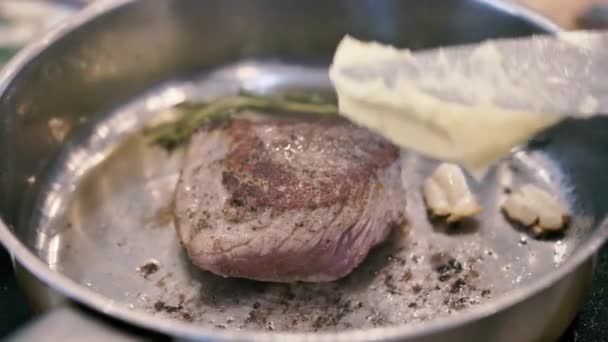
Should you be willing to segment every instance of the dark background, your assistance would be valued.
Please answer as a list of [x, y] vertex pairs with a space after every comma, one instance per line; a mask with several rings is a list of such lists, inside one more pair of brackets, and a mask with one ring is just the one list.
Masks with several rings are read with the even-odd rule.
[[17, 284], [14, 276], [10, 257], [2, 247], [0, 247], [0, 339], [28, 320], [30, 316], [27, 304], [24, 297]]

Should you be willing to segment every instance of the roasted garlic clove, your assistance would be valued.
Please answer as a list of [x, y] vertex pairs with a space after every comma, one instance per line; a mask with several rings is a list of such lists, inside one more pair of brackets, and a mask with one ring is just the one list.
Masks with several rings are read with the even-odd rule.
[[448, 163], [442, 163], [423, 184], [423, 196], [429, 212], [433, 216], [446, 217], [446, 221], [450, 223], [459, 221], [466, 218], [474, 216], [483, 210], [475, 196], [470, 190], [465, 177], [460, 167], [454, 164]]
[[565, 206], [557, 199], [546, 191], [534, 185], [527, 184], [523, 186], [515, 192], [511, 193], [502, 206], [503, 211], [508, 218], [530, 228], [534, 234], [538, 236], [545, 232], [554, 232], [562, 230], [566, 227], [569, 220], [569, 215]]

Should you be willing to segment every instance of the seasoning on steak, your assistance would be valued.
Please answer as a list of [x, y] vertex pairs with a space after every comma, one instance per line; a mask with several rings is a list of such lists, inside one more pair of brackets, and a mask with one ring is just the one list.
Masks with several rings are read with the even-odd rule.
[[335, 280], [348, 274], [365, 258], [370, 249], [386, 239], [393, 225], [404, 222], [405, 195], [400, 176], [399, 150], [383, 138], [369, 131], [338, 118], [292, 118], [270, 118], [254, 120], [234, 118], [199, 130], [192, 136], [176, 192], [175, 215], [178, 234], [192, 262], [201, 268], [222, 276], [247, 278], [265, 281], [288, 282], [301, 281], [318, 282]]

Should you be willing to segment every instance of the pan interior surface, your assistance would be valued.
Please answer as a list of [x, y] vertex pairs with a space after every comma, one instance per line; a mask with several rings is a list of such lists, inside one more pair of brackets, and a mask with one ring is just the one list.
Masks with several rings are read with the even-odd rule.
[[[492, 301], [555, 271], [584, 240], [595, 220], [578, 199], [570, 172], [564, 169], [559, 157], [560, 126], [544, 134], [542, 144], [535, 144], [514, 152], [511, 158], [498, 164], [480, 184], [468, 179], [484, 205], [484, 211], [477, 221], [465, 222], [456, 228], [429, 221], [420, 194], [421, 181], [429, 175], [437, 163], [407, 151], [402, 151], [402, 177], [408, 196], [406, 226], [395, 228], [388, 241], [371, 253], [364, 263], [348, 276], [338, 281], [319, 284], [277, 284], [222, 278], [197, 269], [190, 264], [178, 241], [172, 222], [171, 205], [183, 153], [180, 149], [171, 153], [150, 144], [140, 132], [144, 124], [172, 114], [171, 107], [184, 101], [201, 101], [235, 93], [242, 89], [262, 93], [288, 88], [328, 89], [327, 68], [262, 60], [240, 62], [191, 78], [168, 82], [141, 95], [104, 116], [66, 144], [49, 173], [41, 180], [43, 190], [37, 200], [37, 213], [28, 224], [37, 232], [33, 244], [37, 253], [52, 269], [130, 309], [219, 329], [298, 331], [340, 331], [348, 329], [410, 324], [456, 314], [480, 305], [491, 305]], [[550, 191], [568, 205], [573, 216], [570, 226], [563, 236], [538, 240], [507, 222], [499, 210], [506, 196], [505, 189], [514, 189], [525, 183], [533, 183]]]

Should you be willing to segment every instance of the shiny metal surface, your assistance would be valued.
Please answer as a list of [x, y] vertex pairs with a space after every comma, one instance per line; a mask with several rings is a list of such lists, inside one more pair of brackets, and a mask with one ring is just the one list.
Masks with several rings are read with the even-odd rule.
[[[64, 149], [50, 174], [35, 206], [39, 212], [31, 220], [35, 250], [51, 268], [129, 308], [212, 328], [217, 327], [236, 330], [311, 331], [337, 331], [418, 323], [457, 313], [500, 297], [519, 286], [528, 284], [558, 267], [571, 252], [577, 235], [583, 234], [591, 228], [585, 215], [575, 216], [566, 238], [553, 241], [537, 241], [514, 229], [502, 218], [498, 203], [504, 200], [503, 187], [516, 188], [520, 183], [531, 181], [559, 192], [567, 186], [565, 177], [549, 156], [539, 151], [517, 153], [511, 161], [501, 164], [477, 189], [486, 211], [479, 221], [452, 231], [429, 222], [418, 189], [437, 164], [406, 151], [402, 151], [403, 181], [408, 192], [408, 225], [395, 231], [389, 243], [371, 255], [363, 265], [345, 279], [327, 284], [308, 284], [276, 285], [217, 277], [192, 267], [185, 256], [175, 234], [170, 207], [182, 160], [181, 149], [170, 154], [162, 149], [150, 146], [136, 129], [185, 99], [198, 99], [234, 94], [240, 89], [267, 92], [286, 87], [311, 88], [330, 88], [326, 69], [297, 66], [283, 63], [243, 62], [190, 80], [165, 84], [135, 99], [96, 124], [85, 140]], [[443, 275], [434, 270], [441, 254], [454, 258], [465, 270]], [[141, 269], [152, 262], [157, 268], [153, 274], [142, 274]], [[569, 194], [563, 193], [564, 201], [569, 202]]]
[[[553, 27], [529, 24], [529, 17], [501, 4], [508, 14], [480, 1], [353, 1], [290, 3], [279, 1], [112, 1], [89, 9], [62, 30], [24, 51], [3, 73], [0, 102], [0, 214], [12, 231], [0, 226], [0, 239], [31, 272], [69, 297], [127, 322], [183, 338], [278, 339], [293, 337], [332, 340], [409, 339], [423, 341], [489, 339], [498, 341], [551, 339], [559, 335], [575, 313], [593, 272], [593, 255], [608, 233], [602, 222], [608, 207], [603, 201], [608, 185], [599, 175], [608, 163], [603, 157], [608, 149], [608, 140], [602, 136], [607, 121], [569, 122], [549, 132], [549, 142], [539, 150], [523, 150], [495, 170], [480, 191], [488, 208], [479, 227], [454, 236], [428, 224], [415, 191], [410, 191], [412, 230], [402, 251], [414, 281], [431, 273], [430, 280], [420, 280], [426, 287], [441, 286], [422, 304], [406, 284], [387, 285], [387, 276], [406, 271], [384, 254], [391, 246], [379, 251], [353, 276], [336, 284], [294, 287], [292, 301], [307, 301], [313, 306], [298, 326], [289, 326], [297, 310], [280, 302], [284, 287], [217, 278], [191, 268], [179, 250], [165, 210], [180, 158], [151, 148], [132, 132], [159, 111], [184, 99], [217, 96], [243, 86], [255, 90], [268, 90], [281, 85], [327, 85], [324, 69], [337, 41], [345, 32], [413, 48], [474, 41], [487, 37], [521, 35]], [[574, 224], [562, 240], [519, 242], [522, 234], [505, 224], [494, 208], [502, 195], [501, 187], [528, 178], [556, 190], [571, 203], [576, 213]], [[477, 290], [492, 289], [491, 301], [472, 293], [480, 303], [458, 313], [443, 302], [455, 279], [439, 284], [428, 260], [434, 253], [447, 251], [467, 265], [469, 257], [483, 256], [475, 286]], [[355, 297], [363, 302], [361, 311], [347, 312], [336, 325], [320, 327], [321, 332], [293, 334], [289, 331], [314, 331], [320, 313], [333, 309], [328, 295], [339, 291], [352, 304]], [[431, 164], [405, 153], [406, 171], [407, 184], [414, 188]], [[274, 308], [261, 322], [248, 320], [256, 300], [262, 308]], [[161, 267], [146, 279], [136, 269], [153, 258]], [[417, 318], [410, 302], [421, 306]], [[371, 274], [382, 263], [389, 264]]]
[[[141, 340], [141, 336], [127, 334], [120, 330], [84, 314], [80, 311], [65, 307], [56, 310], [51, 313], [36, 320], [30, 329], [20, 331], [7, 337], [6, 341], [15, 342], [23, 342], [44, 340], [47, 341], [79, 341], [104, 342], [108, 341], [127, 342], [131, 342]], [[66, 327], [66, 326], [79, 328], [63, 329], [57, 329], [57, 327]], [[97, 333], [91, 334], [92, 330]]]

